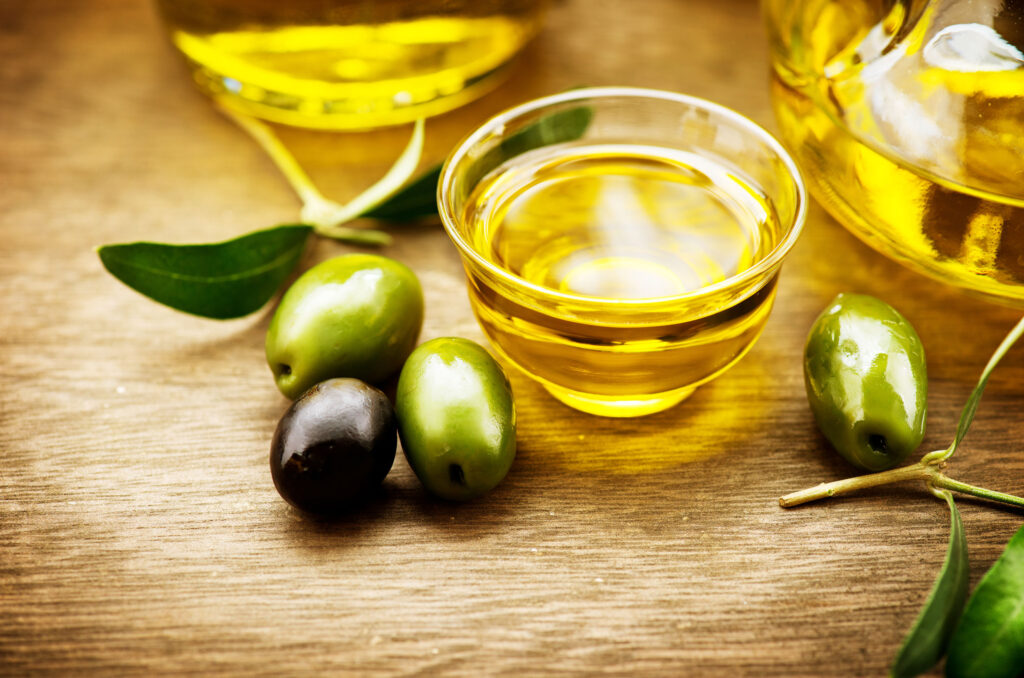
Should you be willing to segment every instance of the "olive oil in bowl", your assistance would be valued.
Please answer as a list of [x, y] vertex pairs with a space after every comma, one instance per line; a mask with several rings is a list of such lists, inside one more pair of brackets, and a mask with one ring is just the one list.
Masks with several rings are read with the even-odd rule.
[[[669, 408], [740, 360], [762, 331], [772, 306], [780, 261], [796, 237], [802, 218], [802, 198], [797, 183], [782, 181], [781, 204], [741, 168], [714, 151], [689, 142], [654, 143], [642, 132], [635, 141], [624, 137], [621, 127], [603, 121], [601, 93], [625, 98], [625, 104], [679, 106], [681, 113], [698, 100], [662, 93], [669, 101], [633, 102], [651, 91], [611, 88], [566, 93], [549, 99], [593, 96], [594, 120], [582, 139], [523, 150], [521, 142], [497, 147], [520, 150], [477, 180], [472, 159], [493, 157], [486, 147], [495, 129], [514, 136], [518, 125], [492, 121], [456, 151], [443, 172], [440, 201], [447, 230], [462, 252], [468, 278], [470, 300], [482, 328], [500, 352], [559, 399], [577, 409], [605, 416], [638, 416]], [[724, 120], [689, 119], [690, 131], [699, 137]], [[727, 144], [740, 140], [729, 130], [717, 135]], [[785, 163], [762, 165], [765, 171], [780, 172]], [[663, 137], [686, 134], [685, 124]], [[686, 122], [685, 116], [668, 116], [665, 121]], [[516, 109], [504, 115], [515, 119]]]
[[[596, 310], [585, 319], [532, 311], [522, 301], [493, 294], [483, 281], [473, 279], [469, 293], [476, 313], [489, 338], [513, 361], [543, 382], [557, 397], [601, 414], [615, 414], [624, 398], [635, 405], [652, 400], [660, 408], [667, 401], [681, 401], [696, 385], [716, 376], [741, 357], [764, 326], [776, 288], [772, 282], [739, 305], [718, 310], [692, 321], [673, 318], [636, 323], [633, 316], [625, 315], [619, 301], [642, 301], [653, 308], [674, 306], [668, 299], [697, 293], [750, 268], [775, 246], [780, 235], [779, 221], [764, 196], [707, 159], [663, 149], [628, 145], [585, 145], [562, 149], [541, 149], [517, 158], [512, 167], [500, 168], [477, 187], [477, 195], [470, 198], [465, 218], [475, 239], [474, 248], [495, 265], [540, 288], [593, 299]], [[602, 395], [614, 403], [605, 407]]]

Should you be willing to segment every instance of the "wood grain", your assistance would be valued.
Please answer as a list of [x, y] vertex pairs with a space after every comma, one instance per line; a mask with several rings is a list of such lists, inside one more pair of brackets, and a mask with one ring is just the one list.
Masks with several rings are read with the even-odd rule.
[[[816, 314], [839, 291], [861, 291], [889, 299], [916, 325], [928, 351], [931, 414], [926, 449], [944, 446], [954, 431], [958, 411], [988, 356], [1017, 318], [1017, 312], [975, 301], [910, 273], [867, 249], [815, 207], [801, 240], [784, 269], [776, 309], [760, 342], [738, 366], [673, 411], [633, 421], [602, 420], [570, 411], [517, 374], [512, 377], [520, 412], [519, 456], [509, 477], [492, 495], [462, 506], [431, 500], [400, 456], [379, 500], [348, 520], [326, 524], [298, 517], [275, 495], [266, 463], [270, 436], [286, 404], [273, 385], [261, 352], [267, 313], [228, 323], [198, 320], [152, 304], [106, 275], [92, 249], [98, 244], [145, 239], [180, 242], [214, 241], [297, 217], [295, 197], [259, 150], [194, 91], [147, 5], [140, 0], [37, 0], [0, 6], [0, 396], [0, 675], [543, 675], [881, 676], [922, 603], [944, 555], [948, 524], [946, 508], [918, 487], [883, 490], [785, 512], [776, 505], [780, 494], [851, 473], [817, 435], [802, 392], [802, 339]], [[479, 102], [428, 123], [428, 160], [436, 160], [483, 118], [513, 103], [575, 85], [626, 84], [666, 88], [718, 100], [771, 127], [765, 40], [755, 4], [741, 1], [576, 0], [559, 3], [505, 86]], [[1018, 347], [993, 376], [973, 429], [951, 468], [960, 479], [1012, 492], [1024, 492], [1024, 356]], [[481, 339], [467, 303], [458, 256], [437, 227], [403, 229], [387, 254], [411, 265], [422, 278], [428, 305], [423, 339], [455, 334]], [[340, 135], [284, 130], [281, 134], [327, 191], [341, 199], [375, 180], [404, 143], [406, 130]], [[975, 583], [1021, 522], [1021, 514], [965, 500], [963, 510]], [[347, 251], [341, 244], [317, 242], [307, 264]]]

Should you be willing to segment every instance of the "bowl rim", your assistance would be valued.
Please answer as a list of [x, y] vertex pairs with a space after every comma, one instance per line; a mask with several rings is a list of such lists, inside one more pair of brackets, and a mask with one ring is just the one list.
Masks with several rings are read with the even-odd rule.
[[[764, 275], [780, 264], [802, 232], [808, 209], [806, 187], [795, 161], [779, 141], [765, 129], [747, 117], [727, 107], [699, 97], [659, 89], [619, 86], [604, 86], [575, 89], [534, 99], [505, 110], [484, 122], [457, 144], [443, 164], [437, 187], [437, 207], [445, 230], [463, 257], [467, 257], [476, 265], [516, 289], [528, 289], [531, 295], [560, 303], [571, 303], [598, 306], [613, 306], [620, 309], [652, 310], [663, 305], [689, 301], [698, 301], [726, 290], [740, 287]], [[456, 217], [452, 208], [456, 168], [475, 144], [484, 136], [502, 129], [508, 122], [525, 114], [554, 105], [601, 98], [625, 98], [654, 99], [685, 105], [695, 109], [709, 111], [727, 119], [738, 127], [759, 138], [779, 157], [789, 173], [795, 187], [797, 203], [792, 225], [787, 234], [767, 255], [748, 268], [719, 282], [677, 295], [632, 299], [614, 299], [564, 292], [532, 282], [484, 258], [456, 229]]]

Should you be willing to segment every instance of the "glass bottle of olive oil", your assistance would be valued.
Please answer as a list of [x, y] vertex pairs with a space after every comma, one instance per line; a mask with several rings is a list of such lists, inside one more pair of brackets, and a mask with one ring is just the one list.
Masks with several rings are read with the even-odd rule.
[[337, 129], [369, 128], [406, 122], [452, 109], [495, 87], [506, 64], [539, 29], [544, 0], [156, 0], [174, 43], [187, 59], [199, 87], [227, 105], [257, 117], [298, 126]]
[[856, 235], [886, 254], [936, 278], [1000, 301], [1024, 306], [1024, 3], [1019, 0], [979, 0], [970, 3], [947, 0], [764, 0], [772, 41], [774, 74], [773, 99], [784, 140], [795, 156], [819, 201]]

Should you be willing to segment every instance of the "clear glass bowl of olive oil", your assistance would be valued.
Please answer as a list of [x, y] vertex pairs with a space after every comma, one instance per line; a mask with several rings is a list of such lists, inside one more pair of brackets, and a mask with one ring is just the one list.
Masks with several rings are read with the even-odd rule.
[[883, 253], [927, 275], [995, 301], [1024, 307], [1024, 4], [1016, 0], [982, 0], [968, 3], [951, 0], [765, 0], [763, 4], [772, 44], [774, 107], [784, 141], [796, 158], [817, 200], [854, 234]]
[[673, 93], [633, 88], [593, 88], [572, 91], [530, 102], [493, 118], [470, 136], [448, 157], [439, 186], [439, 209], [444, 225], [460, 252], [467, 274], [470, 300], [481, 326], [497, 350], [560, 400], [577, 409], [604, 416], [640, 416], [669, 408], [740, 360], [762, 331], [773, 303], [780, 265], [801, 231], [806, 205], [803, 186], [793, 161], [773, 138], [748, 119], [710, 102]]
[[155, 0], [173, 42], [187, 59], [199, 88], [232, 108], [264, 119], [296, 126], [331, 129], [364, 129], [407, 122], [453, 109], [497, 86], [509, 61], [540, 28], [545, 0]]

